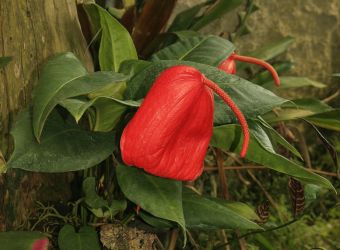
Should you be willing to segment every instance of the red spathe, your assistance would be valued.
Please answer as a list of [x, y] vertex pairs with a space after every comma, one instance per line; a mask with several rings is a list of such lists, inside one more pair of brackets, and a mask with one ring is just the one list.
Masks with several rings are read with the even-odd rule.
[[203, 161], [211, 138], [213, 126], [213, 116], [214, 104], [212, 91], [204, 85], [204, 77], [199, 71], [192, 67], [186, 66], [176, 66], [163, 71], [158, 77], [145, 98], [141, 106], [124, 130], [120, 143], [123, 161], [128, 165], [132, 165], [143, 169], [147, 172], [154, 175], [167, 178], [186, 181], [195, 179], [202, 174], [203, 166]]
[[236, 64], [234, 58], [234, 52], [233, 54], [229, 56], [226, 60], [222, 61], [222, 62], [218, 67], [219, 69], [224, 71], [229, 74], [236, 74]]

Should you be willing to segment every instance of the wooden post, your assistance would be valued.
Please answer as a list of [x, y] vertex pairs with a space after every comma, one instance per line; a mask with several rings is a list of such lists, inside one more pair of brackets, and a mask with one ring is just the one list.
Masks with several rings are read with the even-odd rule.
[[[0, 149], [7, 160], [13, 149], [13, 144], [9, 136], [9, 132], [18, 112], [30, 104], [32, 90], [39, 77], [39, 73], [47, 58], [60, 52], [71, 51], [77, 55], [90, 72], [93, 68], [91, 58], [86, 48], [86, 42], [83, 37], [78, 19], [76, 1], [72, 0], [0, 0], [0, 56], [9, 56], [13, 57], [12, 61], [0, 71]], [[70, 174], [60, 174], [56, 175], [31, 173], [18, 170], [10, 170], [4, 175], [0, 176], [0, 231], [12, 229], [18, 226], [24, 222], [34, 207], [35, 200], [46, 201], [70, 200]]]

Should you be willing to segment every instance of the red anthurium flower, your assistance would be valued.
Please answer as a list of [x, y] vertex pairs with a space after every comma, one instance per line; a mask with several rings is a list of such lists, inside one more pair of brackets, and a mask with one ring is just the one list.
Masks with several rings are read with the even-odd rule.
[[246, 63], [256, 64], [261, 66], [265, 68], [272, 74], [275, 83], [278, 87], [280, 85], [280, 81], [278, 75], [278, 74], [273, 66], [266, 62], [262, 60], [255, 58], [246, 56], [242, 56], [235, 54], [237, 53], [232, 53], [231, 55], [218, 66], [218, 68], [230, 74], [236, 74], [236, 65], [235, 61], [248, 62]]
[[179, 180], [194, 180], [202, 173], [204, 158], [211, 138], [213, 126], [213, 113], [214, 109], [213, 92], [220, 96], [230, 107], [233, 111], [242, 125], [244, 136], [243, 148], [240, 156], [245, 156], [249, 142], [249, 133], [246, 121], [243, 115], [227, 94], [217, 85], [208, 79], [199, 71], [193, 67], [181, 65], [172, 67], [162, 72], [156, 80], [133, 118], [125, 128], [122, 135], [120, 143], [123, 161], [128, 165], [133, 165], [137, 167], [142, 168], [147, 172], [157, 176]]
[[236, 63], [234, 58], [233, 58], [235, 53], [232, 54], [219, 65], [218, 68], [224, 71], [229, 74], [236, 74]]
[[32, 250], [46, 250], [48, 249], [49, 241], [47, 238], [43, 238], [43, 239], [36, 240], [33, 245], [32, 248]]

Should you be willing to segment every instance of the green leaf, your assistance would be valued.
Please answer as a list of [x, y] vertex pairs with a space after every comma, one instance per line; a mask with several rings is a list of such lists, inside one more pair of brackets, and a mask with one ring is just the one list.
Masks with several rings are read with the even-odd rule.
[[93, 124], [93, 131], [108, 132], [112, 130], [115, 126], [119, 120], [122, 114], [129, 108], [135, 108], [140, 106], [140, 102], [127, 100], [123, 101], [115, 98], [104, 96], [99, 96], [91, 100], [76, 98], [72, 98], [61, 101], [59, 104], [70, 112], [77, 122], [80, 120], [83, 115], [90, 107], [94, 107], [95, 113]]
[[126, 82], [122, 82], [118, 83], [115, 82], [115, 83], [107, 85], [102, 88], [88, 94], [89, 99], [93, 99], [97, 97], [101, 97], [103, 96], [108, 97], [112, 97], [116, 99], [123, 99], [123, 96], [126, 89]]
[[89, 209], [96, 217], [101, 218], [112, 218], [118, 213], [125, 210], [127, 206], [127, 202], [124, 200], [112, 200], [111, 205], [105, 200], [96, 193], [95, 182], [95, 178], [93, 177], [87, 177], [83, 182], [83, 191], [85, 195], [85, 200], [84, 200]]
[[210, 199], [196, 194], [190, 190], [186, 189], [183, 193], [183, 204], [185, 219], [187, 227], [191, 228], [204, 229], [218, 229], [216, 228], [225, 229], [262, 229], [257, 224], [244, 217], [238, 212], [234, 211], [235, 207], [231, 209], [224, 203], [219, 200], [215, 199]]
[[96, 112], [95, 119], [95, 120], [93, 131], [109, 132], [115, 127], [123, 113], [128, 109], [128, 105], [117, 102], [115, 99], [102, 97], [103, 98], [97, 98], [94, 103], [94, 107]]
[[112, 70], [118, 72], [121, 63], [125, 60], [133, 59], [137, 59], [137, 53], [131, 37], [128, 31], [113, 17], [103, 8], [96, 4], [87, 4], [83, 6], [91, 19], [97, 19], [99, 14], [101, 33], [102, 31], [99, 52], [99, 62], [101, 70]]
[[294, 38], [290, 37], [287, 37], [280, 40], [270, 44], [263, 46], [261, 46], [261, 48], [250, 53], [248, 54], [251, 56], [259, 59], [266, 60], [270, 60], [286, 51], [290, 45], [294, 42]]
[[139, 214], [140, 217], [148, 224], [155, 228], [160, 229], [168, 230], [174, 227], [174, 223], [171, 222], [167, 220], [155, 217], [152, 215], [143, 211], [142, 210]]
[[340, 73], [336, 73], [332, 74], [332, 76], [336, 77], [340, 77]]
[[107, 201], [106, 201], [96, 193], [95, 186], [95, 178], [93, 177], [88, 177], [83, 181], [82, 188], [85, 195], [85, 202], [89, 207], [94, 208], [102, 208], [108, 206], [108, 205]]
[[217, 66], [231, 54], [235, 49], [234, 45], [227, 40], [224, 39], [217, 36], [194, 36], [177, 42], [161, 50], [153, 55], [152, 58], [153, 61], [162, 60], [171, 60], [188, 61], [200, 63], [209, 65], [213, 66]]
[[86, 95], [97, 90], [101, 89], [106, 86], [115, 83], [119, 83], [124, 81], [128, 78], [122, 74], [111, 72], [98, 72], [90, 74], [87, 74], [85, 69], [76, 57], [71, 53], [63, 53], [49, 60], [47, 64], [44, 67], [39, 81], [34, 91], [33, 100], [33, 127], [35, 136], [39, 141], [46, 119], [50, 113], [58, 103], [69, 98], [82, 95]]
[[202, 35], [198, 33], [198, 32], [190, 30], [184, 30], [180, 31], [174, 32], [172, 33], [175, 34], [178, 38], [179, 40], [183, 41], [189, 38], [191, 38], [196, 36], [200, 36]]
[[244, 0], [229, 0], [227, 1], [223, 0], [219, 0], [196, 22], [194, 24], [190, 29], [194, 30], [198, 30], [202, 28], [210, 23], [215, 20], [218, 19], [228, 12], [234, 9], [244, 3]]
[[261, 117], [257, 117], [259, 118], [259, 121], [264, 128], [268, 135], [269, 134], [270, 136], [272, 141], [273, 141], [279, 144], [301, 159], [301, 160], [303, 159], [301, 155], [295, 147], [293, 146], [273, 128], [263, 119]]
[[174, 20], [168, 30], [168, 32], [173, 32], [185, 30], [189, 29], [194, 19], [203, 7], [208, 3], [204, 2], [196, 5], [190, 8], [186, 9], [178, 14], [176, 16]]
[[337, 110], [332, 110], [322, 113], [306, 117], [305, 120], [306, 120], [320, 127], [321, 127], [332, 130], [339, 131], [340, 131], [340, 109], [335, 109]]
[[7, 65], [12, 59], [12, 57], [0, 57], [0, 69], [1, 69]]
[[87, 131], [80, 128], [76, 124], [72, 124], [65, 121], [54, 111], [46, 123], [46, 128], [41, 137], [40, 144], [36, 141], [32, 132], [32, 122], [30, 114], [27, 111], [20, 114], [14, 128], [11, 133], [14, 138], [15, 148], [13, 153], [8, 163], [8, 168], [18, 168], [30, 171], [41, 172], [62, 172], [79, 170], [88, 168], [100, 163], [108, 157], [112, 152], [115, 146], [114, 141], [114, 133], [104, 133]]
[[300, 77], [286, 76], [282, 76], [284, 77], [280, 77], [280, 79], [281, 83], [279, 87], [275, 86], [273, 81], [267, 82], [264, 84], [262, 86], [268, 89], [285, 89], [292, 88], [307, 87], [311, 86], [310, 87], [322, 88], [326, 87], [326, 85], [322, 83], [315, 81], [312, 80], [306, 77]]
[[120, 66], [119, 72], [129, 76], [131, 78], [143, 70], [148, 66], [152, 63], [151, 62], [142, 60], [125, 60]]
[[291, 120], [302, 118], [316, 114], [327, 112], [333, 110], [333, 108], [317, 99], [311, 99], [301, 99], [295, 100], [288, 102], [281, 106], [281, 109], [276, 109], [275, 112], [270, 112], [262, 116], [266, 121], [270, 123], [275, 122]]
[[[246, 159], [262, 165], [274, 170], [294, 177], [303, 182], [322, 186], [326, 188], [335, 190], [331, 183], [327, 179], [309, 171], [305, 168], [295, 163], [280, 155], [272, 152], [274, 150], [266, 150], [262, 145], [269, 142], [267, 138], [261, 138], [261, 142], [258, 142], [260, 138], [255, 136], [251, 133], [251, 137]], [[237, 125], [225, 125], [223, 126], [215, 127], [213, 131], [213, 135], [210, 143], [212, 146], [231, 151], [240, 152], [242, 142], [241, 133], [241, 128]]]
[[92, 128], [93, 131], [105, 132], [109, 132], [115, 127], [119, 120], [122, 114], [129, 108], [135, 108], [140, 106], [140, 102], [127, 100], [123, 101], [115, 98], [103, 96], [99, 96], [94, 99], [90, 100], [86, 100], [71, 98], [58, 103], [70, 112], [77, 122], [79, 121], [85, 112], [87, 110], [91, 107], [93, 107], [95, 111]]
[[20, 231], [10, 231], [8, 232], [1, 232], [0, 235], [0, 248], [5, 250], [33, 250], [33, 246], [36, 241], [46, 239], [48, 238], [43, 234], [39, 232], [34, 231], [30, 232]]
[[58, 243], [60, 250], [99, 250], [101, 249], [97, 233], [95, 229], [91, 227], [87, 226], [82, 227], [80, 228], [78, 233], [76, 233], [74, 228], [70, 225], [65, 225], [60, 231], [58, 237]]
[[252, 120], [249, 120], [248, 123], [249, 129], [251, 133], [251, 134], [261, 146], [264, 149], [269, 152], [275, 153], [275, 151], [269, 137], [268, 136], [261, 126], [259, 124]]
[[185, 223], [182, 204], [182, 183], [178, 181], [153, 176], [146, 173], [140, 169], [120, 164], [117, 167], [117, 177], [119, 185], [122, 191], [127, 198], [136, 204], [137, 204], [144, 210], [156, 217], [176, 222], [182, 229], [185, 236]]
[[252, 221], [256, 220], [260, 220], [254, 209], [250, 207], [244, 203], [235, 201], [226, 200], [217, 198], [207, 197], [208, 198], [213, 201], [223, 206], [224, 206], [233, 211], [239, 215], [249, 220], [253, 220]]
[[70, 112], [70, 114], [74, 117], [76, 122], [78, 123], [87, 109], [93, 105], [93, 101], [92, 100], [90, 101], [86, 98], [68, 98], [70, 99], [66, 99], [59, 102], [59, 106], [60, 105]]
[[[151, 64], [130, 80], [127, 84], [127, 88], [125, 94], [125, 98], [131, 100], [138, 100], [144, 98], [158, 75], [167, 68], [177, 65], [187, 65], [195, 67], [199, 70], [208, 78], [216, 83], [225, 91], [229, 94], [247, 118], [253, 118], [259, 115], [266, 113], [275, 107], [279, 106], [286, 101], [286, 100], [277, 96], [271, 92], [255, 84], [253, 84], [237, 76], [228, 74], [214, 67], [198, 63], [183, 61], [170, 61], [158, 61]], [[214, 123], [217, 125], [229, 123], [235, 121], [234, 115], [226, 104], [219, 97], [215, 97], [215, 112]]]

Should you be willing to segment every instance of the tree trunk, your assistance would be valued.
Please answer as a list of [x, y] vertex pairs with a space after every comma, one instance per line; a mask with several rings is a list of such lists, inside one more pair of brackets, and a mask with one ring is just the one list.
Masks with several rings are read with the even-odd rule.
[[[39, 73], [47, 58], [60, 52], [71, 51], [75, 53], [89, 70], [93, 68], [91, 58], [86, 47], [86, 42], [82, 34], [77, 14], [76, 0], [0, 0], [0, 56], [9, 56], [13, 57], [12, 61], [0, 71], [0, 149], [7, 159], [14, 148], [9, 136], [9, 131], [18, 112], [30, 104], [32, 88], [39, 78]], [[33, 208], [35, 200], [49, 201], [66, 200], [70, 199], [69, 175], [63, 174], [54, 175], [48, 174], [39, 174], [16, 170], [10, 170], [4, 175], [0, 177], [0, 231], [7, 230], [18, 226], [27, 220], [29, 213]], [[55, 189], [63, 186], [63, 191]]]

